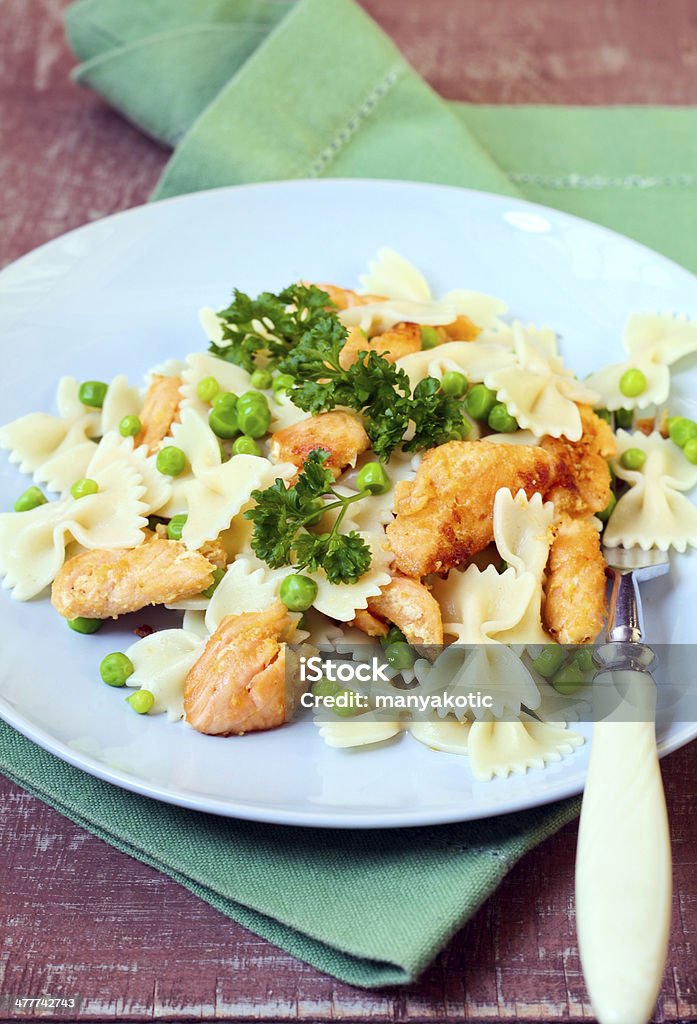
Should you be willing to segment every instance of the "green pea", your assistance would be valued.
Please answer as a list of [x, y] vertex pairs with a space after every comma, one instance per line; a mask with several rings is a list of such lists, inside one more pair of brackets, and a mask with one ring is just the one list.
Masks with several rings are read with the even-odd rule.
[[323, 677], [314, 683], [311, 688], [311, 692], [315, 697], [323, 698], [336, 695], [341, 689], [337, 682]]
[[38, 486], [30, 486], [15, 501], [13, 507], [15, 512], [20, 512], [29, 511], [47, 502], [47, 499]]
[[402, 631], [396, 626], [392, 626], [389, 630], [386, 636], [382, 637], [380, 640], [381, 646], [386, 647], [396, 643], [406, 644], [407, 642], [406, 637]]
[[697, 438], [697, 424], [695, 421], [685, 417], [672, 417], [669, 421], [668, 429], [670, 438], [678, 447], [683, 448], [691, 440]]
[[244, 434], [254, 439], [259, 438], [265, 435], [269, 428], [271, 420], [271, 414], [269, 409], [260, 407], [256, 408], [244, 407], [240, 408], [239, 405], [237, 412], [239, 429]]
[[620, 408], [614, 411], [615, 427], [628, 430], [633, 426], [634, 415], [631, 409]]
[[133, 664], [129, 658], [123, 652], [116, 652], [106, 655], [100, 665], [100, 674], [103, 681], [108, 685], [114, 687], [121, 687], [125, 686], [127, 679], [134, 673], [135, 669]]
[[268, 398], [258, 390], [244, 392], [239, 398], [237, 405], [238, 411], [245, 409], [268, 409]]
[[608, 423], [612, 423], [612, 413], [607, 409], [603, 408], [601, 409], [594, 409], [596, 416]]
[[697, 464], [697, 439], [693, 438], [686, 443], [683, 449], [684, 454], [690, 463]]
[[408, 643], [399, 641], [387, 645], [385, 648], [385, 657], [391, 667], [397, 670], [409, 669], [413, 667], [415, 659], [413, 651]]
[[268, 389], [272, 385], [273, 379], [273, 375], [269, 369], [256, 369], [251, 376], [251, 383], [253, 387], [262, 390]]
[[159, 450], [156, 460], [156, 468], [164, 475], [175, 477], [179, 476], [185, 470], [187, 462], [185, 454], [180, 448], [173, 446], [168, 446]]
[[313, 500], [309, 507], [314, 510], [304, 518], [303, 524], [307, 526], [317, 525], [321, 520], [323, 513], [325, 504], [321, 497]]
[[84, 617], [78, 617], [67, 621], [69, 627], [76, 632], [83, 634], [92, 634], [97, 632], [102, 626], [104, 620]]
[[569, 696], [578, 691], [583, 685], [585, 681], [583, 672], [579, 665], [571, 662], [560, 669], [556, 674], [551, 681], [553, 687], [561, 694]]
[[145, 689], [139, 689], [124, 699], [136, 713], [141, 715], [146, 714], [153, 708], [155, 701], [154, 695], [149, 691]]
[[214, 407], [209, 415], [208, 422], [210, 427], [217, 437], [225, 439], [230, 439], [236, 436], [240, 431], [237, 412], [236, 408], [231, 406], [222, 406], [217, 408]]
[[614, 492], [611, 492], [610, 499], [606, 507], [602, 510], [596, 513], [597, 518], [604, 523], [608, 521], [617, 503], [617, 500]]
[[84, 405], [96, 408], [102, 408], [108, 388], [107, 383], [96, 381], [88, 381], [81, 383], [78, 393], [79, 401]]
[[392, 486], [390, 478], [382, 464], [378, 462], [368, 462], [362, 467], [357, 476], [356, 484], [360, 492], [366, 490], [374, 495], [383, 494], [388, 492]]
[[575, 651], [572, 660], [584, 673], [589, 673], [595, 671], [594, 652], [592, 647], [582, 647]]
[[457, 371], [448, 371], [443, 376], [440, 383], [442, 392], [451, 397], [459, 398], [465, 395], [468, 389], [468, 381], [464, 374]]
[[353, 717], [363, 711], [361, 695], [357, 692], [347, 688], [342, 690], [341, 688], [334, 694], [335, 698], [346, 697], [346, 705], [338, 705], [334, 704], [332, 708], [333, 712], [340, 717]]
[[211, 402], [213, 409], [217, 411], [223, 409], [235, 409], [238, 401], [238, 396], [231, 392], [223, 392], [216, 395]]
[[312, 578], [302, 575], [289, 575], [282, 582], [279, 593], [280, 599], [290, 611], [305, 611], [311, 607], [318, 593], [318, 585]]
[[212, 573], [213, 577], [213, 581], [211, 585], [201, 592], [205, 598], [211, 598], [225, 575], [225, 569], [221, 568], [215, 568]]
[[471, 431], [471, 425], [467, 420], [463, 420], [462, 424], [452, 430], [448, 440], [452, 441], [455, 440], [465, 440]]
[[293, 376], [289, 374], [281, 373], [274, 378], [272, 386], [276, 402], [279, 402], [281, 394], [289, 392], [293, 387], [295, 383], [295, 380]]
[[169, 539], [177, 541], [181, 540], [183, 528], [186, 523], [188, 518], [187, 514], [177, 514], [170, 520], [167, 526], [167, 535]]
[[439, 333], [435, 327], [431, 326], [422, 326], [420, 331], [421, 335], [421, 346], [423, 350], [428, 350], [437, 346], [440, 341]]
[[496, 392], [482, 384], [476, 384], [470, 390], [465, 399], [465, 407], [469, 415], [474, 419], [481, 421], [486, 421], [490, 413], [497, 403]]
[[640, 470], [646, 461], [646, 454], [641, 448], [631, 448], [622, 453], [620, 463], [625, 469], [632, 470]]
[[640, 370], [636, 368], [632, 368], [625, 371], [622, 375], [619, 382], [619, 388], [622, 394], [626, 397], [636, 397], [642, 394], [646, 390], [647, 384], [647, 379], [644, 373]]
[[218, 381], [213, 376], [209, 376], [199, 381], [196, 388], [197, 396], [204, 403], [210, 403], [218, 396], [220, 389]]
[[81, 478], [74, 483], [70, 488], [70, 492], [73, 498], [77, 499], [98, 493], [99, 487], [97, 481], [89, 478]]
[[518, 422], [508, 411], [504, 403], [496, 403], [490, 411], [487, 421], [489, 427], [494, 431], [500, 433], [507, 433], [516, 431], [518, 428]]
[[119, 433], [124, 437], [135, 437], [141, 432], [142, 424], [138, 416], [134, 415], [127, 415], [122, 418], [119, 424]]
[[566, 652], [564, 648], [558, 645], [550, 645], [543, 648], [539, 655], [532, 662], [532, 667], [542, 676], [547, 679], [552, 677], [560, 668], [566, 659]]
[[261, 456], [261, 450], [259, 446], [252, 437], [245, 436], [241, 436], [234, 441], [232, 447], [232, 454], [237, 455], [244, 454], [256, 456]]

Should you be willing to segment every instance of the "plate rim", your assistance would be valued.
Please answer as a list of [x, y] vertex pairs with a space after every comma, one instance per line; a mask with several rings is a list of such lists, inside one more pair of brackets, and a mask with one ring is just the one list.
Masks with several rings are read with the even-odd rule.
[[[118, 769], [112, 769], [87, 754], [78, 753], [44, 729], [35, 725], [0, 695], [0, 719], [47, 752], [92, 776], [126, 791], [175, 806], [231, 818], [299, 827], [371, 829], [421, 827], [488, 818], [542, 807], [581, 794], [585, 780], [576, 778], [533, 797], [533, 804], [524, 791], [494, 806], [470, 807], [464, 818], [461, 811], [426, 808], [419, 812], [401, 811], [384, 818], [385, 811], [350, 812], [339, 814], [310, 809], [291, 810], [186, 794], [180, 790], [148, 783]], [[685, 276], [697, 284], [697, 275], [668, 257], [629, 236], [588, 219], [517, 196], [454, 185], [386, 178], [327, 178], [282, 179], [224, 186], [182, 194], [139, 204], [78, 226], [58, 235], [23, 254], [0, 269], [0, 291], [32, 261], [39, 260], [53, 247], [57, 248], [75, 236], [89, 234], [112, 222], [136, 218], [147, 210], [175, 204], [185, 204], [207, 196], [284, 188], [377, 188], [389, 190], [395, 187], [466, 196], [495, 205], [506, 201], [572, 223], [578, 223], [611, 239], [616, 239], [650, 255], [680, 277]], [[675, 734], [658, 744], [661, 758], [697, 738], [697, 723], [674, 722]], [[52, 287], [61, 278], [64, 265], [47, 278]], [[69, 272], [81, 261], [79, 257], [69, 263]]]

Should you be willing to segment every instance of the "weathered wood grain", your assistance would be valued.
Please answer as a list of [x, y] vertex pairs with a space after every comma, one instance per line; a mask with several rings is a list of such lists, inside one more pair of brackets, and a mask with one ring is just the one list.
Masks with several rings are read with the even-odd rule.
[[[536, 1020], [561, 1021], [591, 1019], [575, 947], [572, 894], [575, 826], [570, 826], [526, 858], [417, 984], [407, 989], [366, 993], [334, 981], [248, 933], [162, 875], [115, 851], [8, 782], [0, 785], [0, 995], [79, 994], [86, 1000], [79, 1019], [288, 1021], [371, 1020], [378, 1022]], [[688, 103], [697, 101], [697, 8], [692, 0], [666, 0], [662, 5], [625, 0], [428, 0], [361, 0], [431, 83], [447, 97], [480, 102], [622, 103]], [[89, 220], [146, 201], [168, 154], [91, 95], [69, 82], [71, 59], [64, 42], [60, 18], [68, 0], [2, 0], [0, 7], [0, 262], [7, 262], [52, 237]], [[665, 761], [675, 863], [675, 903], [669, 965], [656, 1021], [697, 1020], [697, 809], [694, 796], [697, 771], [696, 744]], [[32, 1015], [3, 1010], [8, 1019], [32, 1019]]]

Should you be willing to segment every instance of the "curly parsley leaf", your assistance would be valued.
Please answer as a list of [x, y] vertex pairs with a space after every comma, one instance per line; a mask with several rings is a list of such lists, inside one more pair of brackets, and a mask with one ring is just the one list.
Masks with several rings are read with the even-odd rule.
[[[251, 493], [256, 505], [243, 515], [254, 523], [252, 546], [256, 554], [273, 568], [294, 564], [299, 569], [324, 570], [330, 583], [355, 583], [371, 565], [371, 549], [356, 531], [340, 534], [339, 528], [343, 514], [350, 503], [368, 496], [366, 491], [346, 498], [333, 491], [334, 478], [332, 472], [324, 467], [328, 453], [316, 450], [311, 452], [294, 486], [287, 489], [280, 478], [269, 488]], [[339, 510], [331, 532], [316, 534], [307, 529], [316, 519], [323, 507], [320, 498], [331, 494], [336, 500], [325, 507]]]
[[222, 322], [223, 338], [221, 343], [210, 342], [209, 350], [227, 361], [238, 364], [251, 373], [255, 368], [257, 356], [261, 354], [271, 359], [283, 357], [318, 320], [325, 317], [332, 306], [329, 294], [312, 285], [295, 284], [276, 294], [264, 291], [255, 299], [237, 289], [234, 290], [232, 303], [217, 314]]

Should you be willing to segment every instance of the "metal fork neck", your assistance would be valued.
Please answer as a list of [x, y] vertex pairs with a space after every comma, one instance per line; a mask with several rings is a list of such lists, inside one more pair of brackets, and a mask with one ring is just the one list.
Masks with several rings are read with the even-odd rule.
[[612, 568], [612, 586], [606, 635], [608, 641], [638, 643], [642, 641], [644, 626], [638, 589], [638, 584], [632, 572], [622, 572]]

